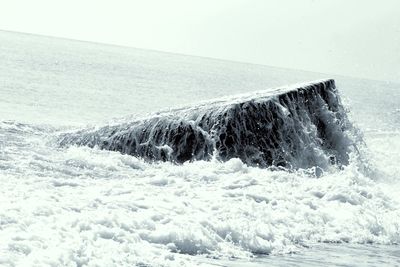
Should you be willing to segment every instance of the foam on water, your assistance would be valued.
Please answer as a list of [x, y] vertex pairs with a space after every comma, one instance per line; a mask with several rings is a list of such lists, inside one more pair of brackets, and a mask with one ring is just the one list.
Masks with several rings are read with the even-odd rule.
[[[1, 202], [3, 208], [0, 212], [2, 241], [0, 245], [1, 263], [7, 265], [37, 263], [53, 265], [129, 265], [133, 264], [166, 265], [191, 265], [205, 262], [192, 254], [225, 259], [231, 258], [252, 259], [255, 255], [296, 252], [316, 242], [335, 242], [396, 244], [400, 242], [399, 226], [400, 210], [399, 198], [396, 193], [400, 186], [387, 178], [392, 175], [395, 180], [398, 169], [389, 170], [384, 174], [378, 172], [366, 173], [361, 171], [356, 156], [341, 170], [325, 173], [317, 179], [309, 169], [292, 172], [256, 168], [247, 166], [238, 159], [232, 159], [226, 162], [212, 161], [199, 161], [177, 165], [169, 163], [147, 163], [137, 158], [119, 153], [83, 147], [58, 148], [56, 144], [49, 143], [55, 133], [50, 129], [11, 122], [2, 122], [0, 128], [2, 140], [8, 140], [7, 144], [2, 144], [0, 167], [2, 171], [1, 180]], [[399, 135], [392, 134], [384, 140], [399, 145]], [[386, 152], [385, 157], [399, 157]], [[382, 142], [378, 138], [371, 142]]]

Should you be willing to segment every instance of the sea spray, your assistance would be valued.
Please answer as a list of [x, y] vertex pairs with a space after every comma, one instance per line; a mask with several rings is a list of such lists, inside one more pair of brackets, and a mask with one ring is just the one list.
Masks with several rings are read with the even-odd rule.
[[318, 167], [326, 170], [332, 165], [342, 166], [349, 163], [348, 153], [353, 150], [354, 144], [349, 136], [352, 127], [348, 120], [333, 79], [297, 85], [211, 101], [195, 106], [158, 113], [153, 116], [116, 125], [108, 125], [99, 129], [86, 129], [61, 135], [60, 145], [85, 145], [141, 157], [150, 160], [172, 161], [178, 163], [196, 160], [210, 160], [214, 152], [217, 159], [224, 161], [234, 158], [239, 158], [248, 165], [261, 167], [280, 166], [291, 169]]

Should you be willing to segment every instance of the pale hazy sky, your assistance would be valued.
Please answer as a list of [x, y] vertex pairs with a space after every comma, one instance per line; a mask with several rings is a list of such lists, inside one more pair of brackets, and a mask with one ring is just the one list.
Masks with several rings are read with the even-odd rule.
[[298, 69], [384, 80], [400, 81], [400, 0], [158, 0], [64, 0], [0, 0], [0, 29], [41, 34], [83, 40], [124, 45], [135, 47], [248, 62]]

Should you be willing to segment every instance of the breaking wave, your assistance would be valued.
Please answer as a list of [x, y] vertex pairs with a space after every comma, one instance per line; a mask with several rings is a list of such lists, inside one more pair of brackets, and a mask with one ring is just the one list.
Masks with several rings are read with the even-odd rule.
[[349, 135], [352, 129], [333, 80], [324, 80], [315, 82], [245, 95], [204, 103], [197, 106], [162, 112], [147, 118], [103, 127], [99, 129], [85, 129], [77, 132], [64, 134], [60, 140], [60, 145], [84, 145], [141, 157], [150, 160], [172, 161], [178, 163], [196, 160], [210, 160], [213, 156], [222, 161], [238, 158], [248, 165], [262, 167], [279, 166], [291, 169], [308, 168], [316, 166], [326, 170], [332, 165], [344, 165], [349, 163], [349, 152], [353, 150], [354, 143]]

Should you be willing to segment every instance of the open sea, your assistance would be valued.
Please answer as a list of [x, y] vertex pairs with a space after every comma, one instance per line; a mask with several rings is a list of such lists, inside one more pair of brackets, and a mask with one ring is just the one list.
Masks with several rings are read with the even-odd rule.
[[[290, 266], [400, 266], [400, 83], [369, 80], [219, 60], [10, 32], [0, 31], [0, 266]], [[350, 163], [343, 168], [330, 169], [315, 177], [313, 169], [292, 171], [249, 167], [238, 159], [221, 162], [216, 160], [191, 162], [180, 165], [167, 162], [151, 163], [135, 157], [114, 152], [77, 146], [61, 147], [56, 140], [64, 132], [87, 127], [100, 127], [122, 119], [139, 118], [159, 111], [188, 105], [215, 98], [263, 90], [284, 85], [325, 78], [334, 78], [350, 120], [356, 129], [360, 156], [351, 155]]]

